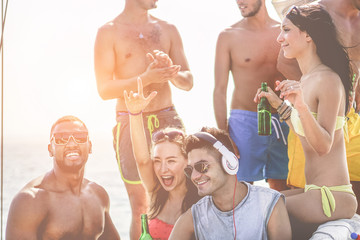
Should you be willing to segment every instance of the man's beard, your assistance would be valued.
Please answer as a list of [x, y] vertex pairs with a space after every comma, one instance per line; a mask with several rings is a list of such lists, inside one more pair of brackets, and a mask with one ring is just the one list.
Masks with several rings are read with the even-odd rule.
[[84, 164], [82, 163], [75, 165], [70, 166], [66, 165], [64, 161], [62, 161], [56, 160], [56, 162], [59, 168], [66, 173], [70, 173], [72, 174], [79, 173], [79, 171], [83, 168]]
[[246, 15], [243, 15], [243, 17], [252, 17], [256, 15], [259, 11], [261, 7], [262, 3], [261, 0], [259, 0], [253, 5], [254, 9], [254, 10], [250, 12]]

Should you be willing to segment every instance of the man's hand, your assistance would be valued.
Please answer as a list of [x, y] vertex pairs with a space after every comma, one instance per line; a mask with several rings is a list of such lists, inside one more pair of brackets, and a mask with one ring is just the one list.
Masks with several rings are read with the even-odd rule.
[[147, 57], [150, 61], [150, 63], [142, 77], [146, 79], [148, 84], [151, 83], [160, 83], [169, 81], [176, 78], [182, 66], [178, 65], [173, 65], [171, 60], [168, 55], [163, 52], [156, 50], [154, 51], [155, 55], [150, 54], [152, 53], [147, 53]]
[[158, 67], [160, 68], [165, 67], [169, 67], [173, 65], [173, 63], [170, 57], [165, 52], [158, 50], [154, 50], [152, 55], [158, 62]]

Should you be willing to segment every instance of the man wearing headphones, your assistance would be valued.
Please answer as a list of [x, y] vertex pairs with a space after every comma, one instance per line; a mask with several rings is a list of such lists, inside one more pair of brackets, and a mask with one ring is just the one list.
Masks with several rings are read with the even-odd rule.
[[236, 175], [238, 168], [238, 161], [235, 155], [230, 139], [225, 131], [213, 128], [203, 128], [201, 132], [188, 136], [186, 143], [186, 150], [188, 157], [188, 165], [185, 169], [185, 175], [191, 179], [198, 189], [198, 194], [205, 197], [200, 200], [179, 218], [174, 227], [169, 239], [191, 239], [194, 234], [196, 239], [250, 239], [254, 240], [259, 239], [291, 239], [291, 231], [289, 219], [285, 206], [284, 196], [278, 192], [269, 188], [251, 185], [245, 182], [238, 182]]

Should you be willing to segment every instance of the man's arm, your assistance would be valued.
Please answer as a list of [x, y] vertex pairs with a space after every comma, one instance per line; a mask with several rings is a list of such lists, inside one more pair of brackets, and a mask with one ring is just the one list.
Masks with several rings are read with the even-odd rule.
[[176, 222], [172, 231], [169, 237], [169, 240], [178, 240], [176, 239], [188, 240], [192, 239], [194, 232], [193, 218], [192, 217], [191, 208], [190, 208], [183, 214], [182, 214]]
[[[352, 63], [353, 72], [355, 76], [355, 79], [353, 79], [353, 86], [354, 98], [355, 108], [355, 112], [359, 113], [360, 111], [360, 82], [359, 84], [360, 78], [360, 68], [357, 68], [357, 65], [353, 64]], [[353, 102], [352, 100], [351, 102]]]
[[360, 113], [360, 87], [359, 80], [358, 80], [356, 89], [355, 90], [355, 99], [356, 107], [355, 112]]
[[12, 201], [9, 212], [8, 217], [6, 231], [6, 240], [17, 240], [38, 239], [38, 230], [41, 224], [44, 220], [46, 216], [46, 202], [41, 200], [35, 191], [29, 190], [24, 190], [16, 195]]
[[285, 204], [284, 198], [280, 197], [273, 210], [270, 217], [267, 228], [268, 236], [270, 240], [290, 240], [292, 235], [290, 222], [289, 218]]
[[300, 70], [299, 66], [296, 59], [288, 59], [284, 57], [284, 53], [282, 49], [280, 49], [277, 61], [277, 69], [286, 79], [295, 80], [300, 80], [302, 74]]
[[98, 91], [101, 98], [105, 100], [110, 99], [119, 98], [123, 93], [123, 89], [130, 89], [132, 86], [135, 90], [137, 75], [132, 78], [120, 81], [114, 81], [115, 58], [114, 47], [112, 32], [112, 26], [106, 25], [99, 29], [96, 38], [94, 50], [94, 65]]
[[102, 234], [99, 238], [99, 240], [109, 240], [107, 239], [116, 240], [120, 240], [120, 236], [113, 223], [109, 213], [110, 206], [110, 202], [109, 197], [105, 189], [99, 185], [97, 185], [98, 191], [105, 208], [105, 219], [104, 230]]
[[230, 50], [228, 46], [227, 37], [227, 33], [224, 31], [220, 33], [217, 41], [215, 61], [215, 85], [213, 95], [213, 100], [215, 116], [218, 128], [228, 131], [227, 116], [227, 93], [228, 79], [230, 68], [231, 61], [230, 56]]
[[120, 240], [120, 236], [118, 233], [118, 232], [115, 227], [109, 214], [109, 211], [106, 211], [105, 216], [105, 222], [104, 231], [100, 237], [99, 236], [99, 240], [106, 240], [110, 239], [115, 240]]
[[178, 31], [174, 25], [169, 25], [169, 28], [171, 32], [171, 46], [170, 50], [169, 55], [173, 63], [173, 64], [182, 66], [176, 77], [170, 80], [174, 86], [180, 89], [188, 91], [192, 89], [193, 85], [193, 77], [189, 69], [188, 63], [184, 52], [182, 40], [180, 35]]

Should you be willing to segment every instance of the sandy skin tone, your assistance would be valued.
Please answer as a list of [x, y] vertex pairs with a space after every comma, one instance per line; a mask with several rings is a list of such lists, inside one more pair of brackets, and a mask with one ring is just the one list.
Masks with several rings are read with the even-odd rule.
[[[138, 115], [130, 115], [131, 138], [133, 145], [133, 150], [142, 181], [150, 197], [152, 197], [153, 191], [156, 185], [156, 178], [165, 190], [169, 192], [169, 197], [157, 218], [173, 226], [181, 214], [181, 208], [183, 200], [187, 191], [184, 170], [187, 164], [187, 160], [182, 153], [178, 145], [172, 142], [166, 140], [154, 145], [152, 152], [152, 156], [150, 156], [142, 118], [142, 114]], [[143, 86], [140, 77], [138, 80], [138, 89], [137, 93], [131, 92], [128, 94], [125, 90], [124, 97], [127, 107], [130, 112], [142, 112], [146, 107], [154, 98], [157, 94], [157, 92], [152, 92], [146, 99], [143, 94]]]
[[[232, 210], [234, 205], [236, 206], [243, 200], [247, 193], [247, 186], [237, 181], [236, 176], [225, 173], [220, 164], [219, 157], [219, 153], [215, 154], [206, 149], [195, 149], [189, 152], [188, 157], [189, 165], [194, 166], [194, 164], [200, 161], [207, 161], [210, 166], [207, 173], [201, 174], [194, 169], [191, 176], [191, 179], [198, 189], [198, 194], [201, 196], [211, 195], [214, 202], [217, 208], [223, 212]], [[276, 204], [270, 217], [268, 224], [268, 239], [291, 239], [291, 231], [289, 219], [283, 199], [281, 198]], [[194, 233], [194, 224], [191, 209], [190, 209], [182, 215], [176, 223], [169, 239], [191, 239], [191, 237]], [[235, 196], [234, 204], [233, 203], [233, 197]], [[235, 195], [234, 194], [234, 189], [236, 186]], [[254, 231], [258, 231], [255, 228]]]
[[[269, 17], [264, 0], [238, 0], [237, 4], [244, 18], [230, 27], [222, 31], [219, 35], [216, 48], [215, 69], [215, 85], [213, 98], [214, 100], [214, 108], [217, 125], [220, 129], [228, 131], [228, 117], [227, 119], [228, 108], [226, 103], [229, 72], [231, 72], [234, 80], [234, 87], [231, 104], [230, 108], [257, 112], [257, 106], [252, 100], [255, 93], [262, 82], [267, 82], [269, 86], [275, 86], [275, 80], [283, 79], [282, 75], [278, 71], [276, 67], [277, 63], [277, 59], [280, 48], [276, 41], [276, 37], [280, 34], [280, 24]], [[286, 190], [286, 180], [274, 179], [268, 179], [270, 187], [277, 190]]]
[[[95, 45], [95, 71], [98, 91], [101, 98], [105, 100], [112, 99], [117, 99], [116, 111], [127, 111], [123, 95], [123, 90], [134, 91], [137, 89], [136, 79], [140, 76], [143, 81], [145, 96], [149, 95], [153, 90], [158, 92], [157, 98], [152, 101], [144, 111], [154, 111], [168, 107], [173, 105], [170, 87], [170, 82], [177, 88], [189, 91], [193, 85], [193, 81], [184, 52], [181, 37], [175, 26], [157, 18], [149, 14], [148, 10], [152, 9], [157, 7], [157, 0], [126, 0], [124, 9], [119, 16], [107, 23], [98, 30]], [[130, 239], [138, 239], [141, 233], [140, 214], [146, 212], [147, 208], [145, 190], [142, 184], [131, 184], [124, 182], [128, 193], [132, 214], [132, 220], [130, 230]]]
[[[285, 80], [281, 82], [277, 81], [275, 90], [281, 92], [280, 97], [288, 100], [298, 112], [306, 136], [300, 138], [304, 150], [306, 162], [305, 169], [306, 183], [321, 186], [337, 186], [350, 184], [346, 160], [343, 130], [335, 130], [336, 116], [344, 116], [345, 110], [345, 92], [339, 76], [326, 66], [322, 64], [316, 53], [316, 47], [310, 36], [306, 32], [302, 32], [285, 17], [282, 24], [282, 31], [277, 40], [283, 48], [285, 57], [297, 59], [302, 73], [301, 81]], [[305, 193], [303, 189], [283, 191], [286, 197], [286, 204], [290, 217], [303, 222], [317, 225], [330, 220], [345, 218], [351, 218], [354, 214], [357, 207], [356, 198], [351, 194], [340, 192], [333, 192], [336, 203], [336, 209], [330, 218], [326, 217], [322, 208], [320, 190], [311, 190]], [[269, 93], [262, 92], [259, 88], [254, 100], [256, 103], [263, 96], [267, 97], [271, 105], [276, 109], [283, 101], [268, 87]], [[291, 122], [289, 119], [286, 123], [293, 129]], [[314, 118], [311, 112], [317, 113], [317, 119]], [[300, 228], [300, 223], [291, 227]]]
[[[6, 239], [12, 240], [29, 239], [72, 239], [76, 240], [85, 239], [121, 239], [118, 234], [109, 215], [109, 198], [105, 190], [99, 185], [84, 178], [84, 170], [88, 155], [91, 151], [91, 141], [81, 144], [77, 144], [71, 137], [69, 141], [66, 145], [55, 145], [53, 140], [49, 145], [49, 151], [50, 155], [54, 160], [54, 166], [52, 170], [44, 175], [28, 183], [14, 198], [11, 204], [8, 219], [6, 233]], [[75, 132], [83, 132], [88, 130], [79, 122], [61, 122], [54, 128], [53, 133], [64, 132], [74, 133]]]

